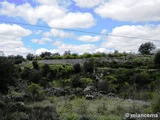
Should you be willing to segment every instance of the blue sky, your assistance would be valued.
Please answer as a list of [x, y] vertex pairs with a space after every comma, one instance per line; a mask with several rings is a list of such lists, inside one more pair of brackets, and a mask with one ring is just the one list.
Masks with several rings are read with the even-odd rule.
[[[130, 1], [122, 0], [0, 0], [0, 51], [4, 51], [5, 55], [15, 55], [19, 54], [24, 56], [29, 53], [38, 54], [45, 51], [48, 51], [53, 53], [58, 52], [63, 55], [64, 51], [70, 50], [73, 53], [79, 53], [77, 54], [88, 53], [103, 52], [108, 53], [117, 50], [120, 52], [137, 52], [139, 47], [142, 43], [149, 42], [153, 42], [157, 48], [160, 48], [160, 0], [128, 0]], [[139, 39], [132, 39], [127, 37], [134, 37]], [[35, 27], [37, 26], [45, 26], [49, 28], [41, 27]], [[26, 25], [19, 24], [21, 23], [28, 24]], [[85, 31], [83, 32], [75, 32], [77, 31]], [[100, 34], [91, 34], [92, 33], [98, 33]], [[61, 29], [55, 29], [57, 28], [63, 28]], [[123, 37], [117, 37], [119, 36], [125, 36]]]

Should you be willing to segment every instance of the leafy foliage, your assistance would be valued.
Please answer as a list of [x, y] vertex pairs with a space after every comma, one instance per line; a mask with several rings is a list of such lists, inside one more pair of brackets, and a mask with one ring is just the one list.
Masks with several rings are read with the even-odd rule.
[[91, 60], [87, 61], [83, 64], [84, 72], [88, 72], [92, 73], [94, 69], [94, 63], [93, 59], [89, 59]]
[[0, 93], [5, 94], [7, 94], [9, 89], [9, 86], [16, 86], [16, 81], [18, 81], [14, 78], [15, 68], [15, 67], [12, 60], [10, 60], [5, 57], [0, 57]]
[[160, 66], [160, 50], [156, 52], [158, 53], [155, 54], [154, 60], [154, 64]]
[[78, 63], [73, 65], [74, 73], [79, 73], [81, 70], [81, 65]]
[[156, 46], [152, 43], [150, 42], [146, 42], [148, 43], [141, 44], [138, 50], [141, 54], [148, 54], [146, 55], [151, 54], [151, 51], [155, 50]]
[[33, 54], [29, 53], [29, 55], [28, 53], [26, 57], [27, 59], [27, 60], [31, 61], [31, 59], [32, 61], [35, 56]]
[[32, 64], [34, 68], [34, 69], [38, 69], [39, 67], [38, 63], [36, 62], [38, 61], [33, 61]]

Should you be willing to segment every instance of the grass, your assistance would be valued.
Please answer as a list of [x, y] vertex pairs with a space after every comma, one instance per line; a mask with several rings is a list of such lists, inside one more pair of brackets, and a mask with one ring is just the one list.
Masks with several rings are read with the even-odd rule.
[[124, 100], [116, 98], [111, 98], [103, 97], [98, 99], [90, 100], [86, 100], [84, 97], [80, 98], [76, 98], [70, 101], [68, 97], [51, 97], [47, 100], [35, 103], [32, 103], [28, 106], [50, 106], [54, 105], [55, 106], [57, 111], [60, 115], [60, 119], [65, 120], [120, 120], [123, 118], [124, 118], [125, 113], [145, 113], [145, 111], [150, 107], [143, 104], [136, 102], [132, 102], [128, 100]]

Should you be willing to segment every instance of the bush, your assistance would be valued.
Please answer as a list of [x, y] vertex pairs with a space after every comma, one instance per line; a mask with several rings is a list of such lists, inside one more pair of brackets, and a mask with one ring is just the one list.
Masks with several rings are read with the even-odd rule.
[[19, 73], [21, 74], [20, 75], [21, 79], [28, 79], [31, 72], [32, 72], [30, 68], [28, 67], [24, 67], [23, 71]]
[[28, 114], [27, 114], [23, 112], [14, 112], [8, 116], [7, 120], [29, 120], [29, 118]]
[[9, 89], [9, 86], [16, 86], [16, 82], [17, 80], [18, 79], [14, 78], [15, 72], [15, 67], [12, 60], [10, 60], [5, 57], [0, 57], [0, 93], [3, 94], [7, 94]]
[[81, 72], [81, 67], [79, 63], [73, 65], [74, 73], [78, 73]]
[[151, 108], [153, 113], [159, 113], [160, 111], [160, 96], [158, 92], [156, 94], [155, 92], [153, 99], [151, 103]]
[[90, 58], [92, 55], [89, 53], [85, 53], [79, 57], [83, 58]]
[[39, 83], [40, 80], [42, 80], [42, 75], [41, 71], [35, 70], [33, 71], [31, 71], [33, 72], [29, 74], [29, 81], [35, 83]]
[[82, 87], [82, 82], [80, 80], [81, 76], [79, 75], [77, 75], [71, 79], [71, 84], [73, 88]]
[[87, 72], [92, 73], [94, 69], [94, 60], [93, 59], [89, 59], [91, 60], [87, 61], [83, 64], [84, 72]]
[[43, 89], [39, 84], [31, 83], [28, 87], [27, 85], [26, 92], [28, 97], [33, 101], [40, 101], [44, 99], [44, 90]]
[[32, 64], [34, 68], [34, 69], [38, 69], [39, 67], [38, 63], [36, 62], [38, 61], [33, 61]]
[[45, 78], [50, 71], [50, 68], [48, 64], [44, 64], [44, 66], [42, 66], [42, 73]]
[[35, 108], [34, 106], [29, 114], [30, 118], [30, 120], [59, 120], [59, 114], [57, 112], [55, 107], [53, 106], [39, 107], [41, 106], [35, 106]]
[[160, 66], [160, 49], [155, 55], [154, 60], [154, 64]]

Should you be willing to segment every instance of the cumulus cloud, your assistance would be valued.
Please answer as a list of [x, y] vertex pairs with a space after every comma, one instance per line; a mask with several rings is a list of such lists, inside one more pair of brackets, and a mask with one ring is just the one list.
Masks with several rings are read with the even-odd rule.
[[[77, 3], [76, 4], [76, 5], [82, 7], [87, 8], [91, 8], [98, 5], [103, 1], [101, 0], [72, 0]], [[87, 4], [86, 5], [86, 3], [87, 3]]]
[[122, 21], [128, 21], [139, 22], [156, 21], [160, 21], [160, 13], [159, 15], [160, 9], [160, 1], [158, 0], [107, 0], [105, 3], [97, 7], [94, 11], [102, 17], [105, 18], [111, 18], [115, 20]]
[[46, 42], [51, 42], [53, 41], [49, 38], [43, 38], [41, 39], [32, 39], [31, 42], [41, 44], [46, 44]]
[[28, 48], [24, 47], [22, 40], [22, 36], [23, 37], [29, 36], [32, 32], [29, 30], [25, 29], [18, 25], [1, 24], [0, 24], [0, 50], [5, 52], [5, 55], [15, 55], [20, 54], [18, 55], [23, 55], [23, 56], [30, 52], [33, 52], [33, 50]]
[[35, 53], [37, 55], [39, 55], [43, 52], [47, 52], [45, 51], [49, 52], [54, 53], [60, 52], [58, 50], [54, 49], [50, 50], [45, 48], [40, 48], [36, 50]]
[[66, 11], [61, 7], [56, 5], [50, 6], [52, 5], [45, 5], [47, 4], [37, 6], [34, 8], [28, 3], [27, 3], [17, 6], [15, 4], [4, 1], [5, 2], [0, 2], [0, 4], [2, 7], [0, 10], [0, 14], [5, 15], [7, 15], [13, 17], [21, 17], [27, 21], [32, 24], [36, 24], [39, 18], [40, 19], [41, 19], [46, 22], [50, 21], [50, 20], [64, 16]]
[[36, 2], [38, 2], [40, 4], [52, 5], [56, 5], [57, 4], [57, 0], [36, 0]]
[[74, 13], [71, 12], [67, 14], [62, 18], [58, 19], [54, 19], [48, 24], [51, 26], [53, 26], [59, 28], [89, 28], [95, 25], [95, 20], [92, 15], [93, 14], [87, 13], [82, 13], [78, 12]]
[[74, 53], [81, 53], [79, 54], [83, 53], [88, 52], [92, 53], [96, 48], [96, 46], [91, 44], [86, 44], [78, 45], [72, 44], [68, 44], [61, 42], [58, 44], [53, 44], [58, 46], [56, 46], [59, 52], [61, 53], [63, 50], [63, 52], [69, 50]]
[[[122, 26], [114, 28], [110, 34], [102, 45], [103, 48], [118, 50], [121, 52], [125, 51], [132, 52], [137, 52], [139, 47], [142, 43], [148, 42], [152, 42], [158, 47], [160, 47], [160, 33], [159, 35], [160, 28], [160, 24], [159, 26], [145, 25], [147, 26], [136, 25], [138, 26], [132, 25], [133, 26], [125, 25], [123, 26]], [[133, 38], [127, 38], [129, 37], [135, 37]], [[137, 38], [143, 38], [141, 39], [135, 39]], [[119, 36], [123, 36], [121, 37], [117, 37]], [[115, 35], [116, 35], [118, 36], [114, 36]], [[147, 39], [149, 40], [144, 40]]]
[[84, 35], [76, 38], [79, 39], [77, 40], [84, 42], [95, 42], [100, 41], [101, 37], [99, 36], [94, 36]]
[[107, 53], [111, 52], [105, 48], [98, 48], [94, 51], [96, 52]]
[[62, 7], [57, 1], [59, 0], [52, 0], [54, 1], [49, 0], [45, 1], [46, 0], [37, 0], [40, 4], [35, 7], [33, 7], [28, 3], [23, 4], [18, 6], [12, 3], [6, 2], [8, 1], [0, 2], [1, 7], [0, 12], [0, 14], [5, 15], [12, 17], [21, 17], [25, 20], [32, 24], [36, 24], [39, 19], [40, 21], [40, 19], [45, 22], [52, 27], [65, 28], [88, 28], [93, 26], [94, 24], [95, 26], [95, 20], [92, 15], [93, 14], [88, 13], [84, 13], [78, 12], [74, 13], [72, 12], [68, 12], [66, 8], [62, 5]]
[[71, 3], [71, 1], [69, 0], [35, 0], [36, 2], [43, 5], [43, 4], [48, 5], [53, 5], [51, 6], [55, 5], [53, 6], [57, 5], [60, 5], [64, 7], [66, 7], [70, 5]]
[[45, 32], [43, 35], [43, 36], [48, 37], [59, 37], [62, 38], [75, 36], [71, 33], [69, 32], [65, 32], [62, 30], [56, 29], [52, 29], [48, 32]]

